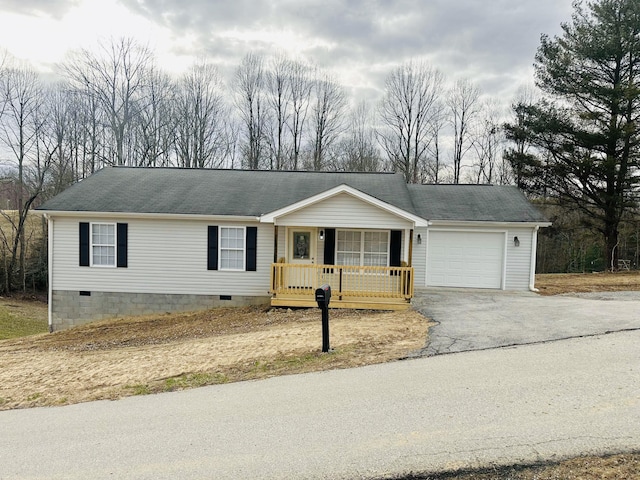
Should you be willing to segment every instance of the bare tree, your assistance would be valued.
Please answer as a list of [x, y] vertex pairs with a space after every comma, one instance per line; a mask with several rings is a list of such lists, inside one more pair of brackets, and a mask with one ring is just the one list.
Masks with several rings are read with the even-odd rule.
[[382, 161], [376, 143], [374, 130], [372, 126], [373, 120], [370, 108], [365, 101], [361, 101], [351, 113], [346, 138], [343, 139], [340, 146], [340, 154], [341, 160], [334, 168], [337, 170], [349, 171], [372, 172], [380, 171], [382, 165]]
[[453, 183], [457, 184], [460, 183], [463, 158], [472, 146], [472, 134], [471, 125], [473, 121], [478, 113], [480, 92], [479, 89], [467, 80], [460, 80], [455, 83], [453, 87], [449, 92], [447, 100], [451, 115], [450, 120], [453, 129], [454, 137], [453, 168]]
[[313, 149], [313, 161], [312, 170], [319, 171], [326, 169], [325, 156], [338, 137], [344, 129], [343, 117], [346, 104], [346, 98], [341, 85], [328, 75], [323, 75], [315, 79], [315, 95], [312, 107]]
[[476, 159], [474, 176], [474, 180], [476, 184], [486, 183], [490, 184], [494, 182], [497, 168], [501, 158], [502, 148], [504, 137], [503, 131], [501, 127], [500, 114], [498, 107], [495, 102], [485, 102], [482, 108], [481, 113], [482, 118], [475, 124], [475, 131], [473, 135], [473, 148], [476, 154]]
[[173, 111], [175, 92], [175, 86], [168, 76], [154, 66], [150, 66], [146, 74], [146, 79], [140, 91], [140, 96], [135, 100], [138, 104], [136, 110], [138, 114], [133, 125], [134, 129], [134, 149], [133, 153], [134, 163], [139, 166], [167, 166], [171, 164], [171, 156], [173, 151], [175, 123]]
[[433, 105], [433, 113], [429, 127], [429, 132], [431, 139], [428, 148], [428, 157], [422, 170], [423, 174], [422, 183], [431, 183], [438, 184], [440, 180], [440, 172], [442, 168], [441, 137], [446, 121], [445, 114], [445, 105], [439, 100]]
[[414, 183], [420, 181], [421, 174], [420, 167], [423, 163], [432, 138], [430, 134], [436, 106], [442, 83], [442, 74], [426, 64], [411, 61], [396, 68], [386, 79], [385, 94], [379, 108], [380, 117], [383, 124], [377, 133], [377, 137], [395, 170], [402, 172], [407, 182]]
[[132, 38], [121, 38], [100, 45], [96, 53], [86, 49], [81, 49], [73, 53], [62, 66], [63, 72], [79, 91], [93, 96], [99, 107], [104, 111], [108, 126], [113, 137], [113, 147], [110, 162], [119, 165], [131, 163], [131, 159], [126, 157], [127, 143], [130, 139], [132, 126], [136, 115], [136, 100], [142, 92], [152, 58], [152, 54], [150, 50], [137, 44]]
[[217, 68], [211, 64], [203, 62], [192, 67], [182, 78], [177, 96], [176, 121], [176, 142], [178, 161], [179, 166], [196, 168], [213, 167], [219, 167], [223, 165], [227, 154], [226, 150], [227, 144], [225, 119], [228, 115], [226, 106], [223, 100], [222, 83]]
[[100, 107], [96, 98], [89, 90], [68, 85], [64, 87], [67, 100], [67, 111], [71, 118], [70, 123], [72, 141], [77, 145], [73, 156], [75, 180], [79, 180], [89, 176], [104, 165], [113, 163], [111, 158], [107, 158], [106, 145], [109, 141], [104, 113]]
[[266, 112], [264, 96], [265, 72], [263, 58], [257, 54], [251, 53], [245, 56], [235, 73], [236, 103], [244, 128], [245, 143], [244, 152], [245, 166], [250, 169], [260, 169], [262, 156], [264, 152], [264, 141], [266, 125]]
[[241, 165], [240, 154], [239, 152], [240, 148], [240, 135], [241, 125], [234, 116], [229, 115], [224, 124], [224, 132], [223, 136], [225, 140], [223, 156], [225, 160], [224, 165], [221, 165], [221, 167], [234, 169]]
[[[64, 84], [54, 84], [48, 86], [45, 91], [46, 99], [47, 115], [42, 128], [41, 142], [48, 145], [47, 151], [55, 152], [55, 156], [51, 160], [51, 179], [49, 187], [51, 194], [57, 194], [76, 181], [78, 177], [75, 166], [75, 161], [78, 157], [81, 146], [77, 134], [79, 125], [74, 117], [74, 110], [73, 95], [66, 89]], [[40, 98], [38, 102], [43, 103], [45, 98]]]
[[289, 124], [289, 128], [292, 139], [292, 148], [291, 153], [290, 168], [294, 170], [298, 170], [306, 119], [310, 102], [313, 85], [310, 76], [310, 69], [307, 65], [297, 61], [291, 61], [290, 74], [288, 80], [288, 86], [291, 104], [291, 116]]
[[290, 119], [290, 101], [291, 103], [290, 90], [288, 87], [288, 80], [291, 75], [291, 61], [283, 54], [278, 54], [270, 63], [270, 68], [266, 76], [267, 96], [271, 119], [271, 134], [268, 141], [271, 149], [271, 160], [270, 169], [280, 170], [284, 168], [285, 159], [288, 155], [286, 138], [287, 132], [287, 125]]
[[14, 184], [16, 191], [16, 213], [2, 211], [2, 215], [10, 226], [10, 233], [1, 228], [2, 243], [9, 251], [9, 257], [5, 259], [5, 268], [4, 289], [9, 292], [15, 289], [19, 283], [24, 290], [26, 247], [25, 226], [31, 207], [41, 192], [55, 147], [50, 149], [46, 143], [41, 143], [44, 122], [48, 117], [48, 112], [44, 112], [42, 104], [44, 96], [39, 77], [31, 68], [23, 66], [15, 66], [6, 71], [1, 84], [3, 117], [0, 123], [0, 141], [12, 154], [12, 159], [7, 167], [11, 170], [10, 179]]

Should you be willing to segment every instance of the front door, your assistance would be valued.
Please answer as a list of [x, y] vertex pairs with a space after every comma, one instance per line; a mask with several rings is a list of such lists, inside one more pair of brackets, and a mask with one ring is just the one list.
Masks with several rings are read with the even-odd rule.
[[294, 264], [300, 264], [309, 265], [315, 263], [316, 247], [316, 228], [291, 228], [289, 231], [289, 257], [288, 262]]
[[[316, 269], [311, 266], [315, 263], [316, 251], [317, 247], [316, 245], [317, 229], [310, 227], [302, 227], [298, 228], [290, 228], [288, 242], [288, 263], [294, 265], [290, 269], [288, 280], [290, 286], [305, 289], [315, 287]], [[296, 264], [300, 268], [295, 268]]]

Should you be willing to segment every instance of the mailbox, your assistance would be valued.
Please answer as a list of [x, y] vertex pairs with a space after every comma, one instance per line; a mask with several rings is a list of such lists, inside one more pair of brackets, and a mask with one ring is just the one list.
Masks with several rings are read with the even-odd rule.
[[331, 288], [329, 284], [325, 284], [316, 289], [315, 293], [315, 297], [317, 304], [319, 308], [328, 308], [330, 302], [331, 294]]
[[331, 286], [325, 283], [315, 290], [315, 298], [318, 306], [322, 311], [322, 352], [329, 352], [330, 348], [329, 343], [329, 306], [331, 295]]

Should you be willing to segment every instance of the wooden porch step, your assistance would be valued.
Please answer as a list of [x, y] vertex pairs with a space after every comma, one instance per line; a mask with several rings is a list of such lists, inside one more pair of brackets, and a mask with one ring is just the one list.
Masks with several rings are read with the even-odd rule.
[[[403, 299], [386, 299], [364, 298], [353, 298], [346, 300], [340, 300], [332, 296], [330, 303], [330, 308], [366, 309], [375, 310], [405, 310], [410, 307], [410, 303]], [[302, 298], [299, 296], [279, 296], [271, 298], [271, 306], [278, 307], [306, 307], [308, 308], [317, 307], [315, 300], [308, 297]]]

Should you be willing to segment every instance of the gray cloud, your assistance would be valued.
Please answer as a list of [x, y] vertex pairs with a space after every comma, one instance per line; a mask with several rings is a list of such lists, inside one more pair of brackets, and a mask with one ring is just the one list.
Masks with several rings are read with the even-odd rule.
[[572, 0], [459, 0], [455, 2], [448, 0], [292, 0], [213, 2], [209, 0], [192, 0], [185, 6], [184, 0], [121, 0], [130, 8], [170, 28], [177, 37], [188, 35], [194, 36], [200, 52], [227, 64], [237, 63], [243, 55], [251, 51], [270, 53], [277, 47], [262, 41], [247, 41], [221, 34], [229, 31], [250, 32], [269, 28], [282, 31], [291, 31], [304, 40], [303, 53], [308, 60], [330, 69], [352, 72], [370, 79], [365, 89], [369, 93], [383, 87], [384, 77], [393, 66], [413, 58], [425, 59], [451, 79], [465, 77], [475, 81], [491, 95], [502, 95], [515, 89], [529, 70], [542, 33], [559, 33], [561, 22], [570, 20]]
[[32, 15], [41, 15], [50, 16], [54, 18], [60, 18], [71, 8], [79, 3], [78, 0], [3, 0], [0, 10]]

